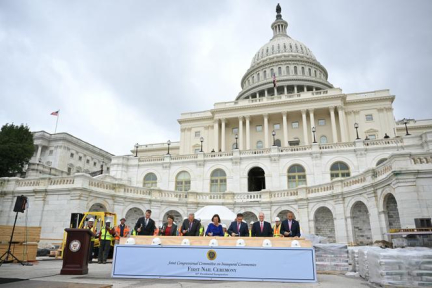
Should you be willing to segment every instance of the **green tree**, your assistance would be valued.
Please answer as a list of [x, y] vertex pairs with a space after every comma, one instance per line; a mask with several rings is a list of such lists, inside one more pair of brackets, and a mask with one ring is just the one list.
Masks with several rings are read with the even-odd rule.
[[25, 164], [27, 164], [34, 153], [35, 149], [33, 141], [33, 135], [27, 126], [22, 125], [18, 126], [13, 124], [5, 124], [0, 131], [0, 177], [12, 177], [22, 173]]

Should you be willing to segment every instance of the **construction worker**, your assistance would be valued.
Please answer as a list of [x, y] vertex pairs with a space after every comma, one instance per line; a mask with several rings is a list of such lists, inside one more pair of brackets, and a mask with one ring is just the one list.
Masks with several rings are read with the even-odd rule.
[[98, 264], [105, 264], [107, 263], [107, 259], [110, 252], [111, 247], [111, 243], [114, 238], [115, 233], [114, 229], [112, 229], [110, 225], [111, 225], [110, 220], [106, 220], [105, 227], [101, 228], [101, 230], [99, 234], [99, 238], [100, 242], [98, 260]]
[[252, 227], [254, 223], [255, 222], [251, 221], [249, 227], [249, 237], [252, 237]]
[[275, 217], [275, 225], [273, 227], [273, 236], [276, 237], [281, 237], [280, 231], [281, 227], [281, 222], [279, 217]]
[[226, 224], [222, 224], [223, 231], [224, 233], [224, 237], [229, 237], [229, 235], [227, 231], [227, 225]]
[[93, 233], [93, 235], [91, 237], [91, 241], [89, 249], [89, 263], [92, 263], [94, 246], [96, 233], [96, 228], [94, 225], [94, 218], [90, 218], [87, 222], [87, 224], [84, 229], [88, 229], [92, 231]]
[[118, 244], [119, 244], [120, 240], [120, 238], [125, 238], [129, 237], [129, 233], [130, 233], [129, 227], [125, 224], [126, 220], [124, 217], [120, 219], [120, 223], [119, 225], [115, 227], [115, 243]]
[[201, 223], [201, 219], [199, 218], [197, 218], [198, 221], [200, 226], [199, 231], [199, 236], [204, 236], [204, 227]]

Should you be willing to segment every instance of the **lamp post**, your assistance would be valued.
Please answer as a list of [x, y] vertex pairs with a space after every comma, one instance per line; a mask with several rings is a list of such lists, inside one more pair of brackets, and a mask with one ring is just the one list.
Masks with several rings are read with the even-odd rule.
[[235, 145], [235, 149], [238, 149], [238, 134], [236, 134], [235, 137], [236, 142]]
[[313, 137], [313, 143], [317, 143], [316, 138], [316, 133], [315, 135], [316, 131], [316, 128], [314, 127], [312, 127]]
[[203, 152], [203, 144], [204, 138], [202, 137], [200, 137], [201, 147], [200, 152]]
[[403, 124], [404, 123], [406, 130], [406, 136], [412, 135], [408, 132], [408, 126], [407, 128], [408, 121], [405, 117], [403, 120]]
[[138, 149], [139, 145], [137, 142], [135, 145], [135, 157], [137, 157], [138, 153]]
[[167, 142], [167, 148], [168, 146], [167, 151], [167, 155], [170, 155], [169, 149], [170, 149], [171, 142], [169, 139]]
[[356, 140], [359, 140], [360, 138], [358, 132], [359, 125], [360, 124], [356, 123], [355, 122], [354, 127], [356, 130], [356, 138], [357, 136]]
[[276, 133], [273, 129], [272, 133], [273, 139], [273, 146], [276, 146], [275, 141], [275, 137]]

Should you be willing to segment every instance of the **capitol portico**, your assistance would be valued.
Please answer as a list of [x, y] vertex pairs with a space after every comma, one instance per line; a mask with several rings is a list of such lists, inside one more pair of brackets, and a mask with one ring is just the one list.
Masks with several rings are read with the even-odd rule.
[[[46, 166], [51, 156], [38, 152], [33, 161], [43, 158], [27, 178], [0, 178], [0, 224], [10, 224], [13, 219], [12, 208], [15, 197], [22, 194], [28, 196], [31, 203], [29, 225], [42, 226], [42, 238], [55, 239], [62, 237], [63, 229], [69, 225], [70, 213], [98, 210], [110, 211], [126, 217], [130, 226], [149, 208], [153, 211], [152, 217], [159, 225], [170, 213], [179, 221], [190, 213], [209, 205], [222, 205], [235, 212], [244, 212], [246, 221], [256, 220], [259, 212], [264, 212], [268, 221], [277, 216], [284, 218], [287, 211], [292, 211], [300, 223], [303, 234], [314, 234], [327, 237], [332, 242], [369, 244], [376, 240], [389, 239], [387, 232], [394, 228], [414, 228], [419, 223], [429, 223], [432, 215], [432, 120], [413, 120], [395, 121], [393, 113], [394, 96], [387, 90], [345, 93], [328, 82], [328, 72], [305, 44], [288, 37], [288, 25], [278, 7], [276, 19], [271, 26], [274, 37], [254, 54], [251, 65], [241, 80], [241, 90], [232, 102], [216, 103], [211, 110], [182, 113], [178, 121], [180, 125], [180, 141], [137, 145], [131, 149], [131, 155], [113, 156], [107, 152], [98, 150], [83, 141], [73, 141], [74, 150], [93, 159], [89, 165], [98, 166], [103, 160], [110, 168], [101, 175], [94, 177], [72, 167], [82, 167], [81, 160], [57, 160], [71, 170], [53, 174]], [[57, 138], [43, 134], [45, 138]]]

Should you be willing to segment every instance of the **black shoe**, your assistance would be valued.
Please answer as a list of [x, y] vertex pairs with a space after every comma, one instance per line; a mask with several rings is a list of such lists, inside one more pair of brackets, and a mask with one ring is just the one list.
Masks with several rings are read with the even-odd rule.
[[108, 262], [104, 261], [103, 260], [103, 264], [106, 264]]
[[102, 264], [102, 262], [100, 261], [98, 261], [98, 264]]

